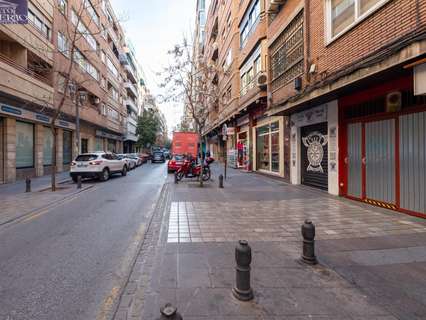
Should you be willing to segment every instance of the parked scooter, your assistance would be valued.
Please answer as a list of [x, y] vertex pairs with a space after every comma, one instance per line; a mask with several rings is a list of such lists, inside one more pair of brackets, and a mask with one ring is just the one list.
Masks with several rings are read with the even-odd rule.
[[201, 176], [203, 181], [208, 181], [211, 177], [210, 164], [214, 162], [214, 158], [208, 156], [205, 160], [203, 165], [199, 164], [196, 164], [194, 158], [185, 159], [182, 166], [175, 172], [178, 181], [180, 181], [184, 178], [192, 178]]

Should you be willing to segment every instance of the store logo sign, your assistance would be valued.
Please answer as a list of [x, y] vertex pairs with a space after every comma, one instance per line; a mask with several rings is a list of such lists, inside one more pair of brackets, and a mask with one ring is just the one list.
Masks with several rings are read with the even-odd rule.
[[28, 0], [0, 0], [0, 24], [28, 24]]
[[309, 167], [308, 165], [307, 171], [324, 173], [324, 171], [321, 163], [324, 157], [324, 146], [326, 146], [328, 142], [328, 136], [324, 135], [317, 131], [311, 133], [306, 137], [302, 138], [303, 143], [307, 148], [307, 156], [309, 163]]

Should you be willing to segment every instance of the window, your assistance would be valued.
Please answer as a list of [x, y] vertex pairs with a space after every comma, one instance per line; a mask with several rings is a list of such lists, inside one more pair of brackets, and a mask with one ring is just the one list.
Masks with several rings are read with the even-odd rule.
[[98, 44], [96, 40], [88, 29], [83, 22], [81, 18], [80, 19], [75, 11], [76, 10], [72, 10], [72, 16], [71, 18], [72, 22], [75, 26], [78, 25], [77, 29], [79, 33], [83, 36], [94, 51], [98, 51]]
[[117, 101], [119, 100], [119, 93], [118, 91], [113, 85], [109, 84], [109, 89], [108, 89], [110, 97], [114, 100]]
[[72, 133], [73, 132], [64, 130], [63, 133], [63, 164], [70, 164], [72, 160]]
[[82, 69], [96, 80], [99, 80], [99, 73], [97, 69], [90, 63], [78, 49], [75, 49], [74, 56], [74, 60], [81, 68]]
[[119, 77], [119, 75], [118, 70], [114, 64], [108, 56], [107, 58], [107, 65], [108, 69], [115, 77], [117, 80]]
[[94, 7], [90, 1], [86, 0], [85, 1], [85, 6], [92, 20], [93, 21], [94, 21], [96, 25], [99, 25], [99, 17], [96, 12]]
[[58, 32], [58, 48], [61, 53], [68, 57], [69, 57], [70, 53], [69, 46], [69, 42], [65, 35], [60, 32]]
[[233, 60], [232, 59], [232, 49], [229, 49], [225, 59], [224, 65], [223, 67], [225, 71], [227, 71], [231, 65]]
[[240, 45], [242, 49], [245, 45], [248, 38], [255, 29], [259, 21], [260, 15], [260, 2], [259, 0], [255, 0], [249, 8], [246, 13], [244, 17], [240, 26], [241, 33], [240, 34]]
[[43, 165], [46, 166], [52, 165], [52, 159], [53, 139], [53, 134], [50, 127], [43, 127]]
[[28, 19], [37, 30], [44, 35], [45, 38], [50, 40], [51, 36], [51, 29], [50, 25], [48, 25], [40, 18], [39, 18], [35, 12], [29, 9], [28, 10]]
[[95, 150], [98, 151], [103, 151], [103, 138], [99, 138], [97, 137], [95, 141]]
[[243, 66], [240, 70], [241, 83], [241, 87], [240, 96], [243, 96], [250, 90], [255, 87], [255, 79], [258, 73], [262, 71], [261, 60], [261, 47], [259, 44], [248, 60]]
[[67, 0], [58, 0], [58, 8], [61, 13], [66, 16], [67, 14], [67, 9], [68, 5], [67, 4]]
[[303, 23], [303, 11], [301, 11], [289, 24], [279, 36], [272, 44], [270, 48], [271, 62], [271, 70], [272, 90], [274, 90], [285, 85], [303, 73], [304, 69], [304, 64]]
[[354, 25], [363, 19], [390, 0], [327, 0], [328, 30], [328, 35], [329, 41], [344, 33]]
[[16, 168], [25, 168], [34, 167], [34, 125], [29, 123], [24, 122], [16, 121]]
[[64, 94], [65, 92], [65, 77], [60, 74], [58, 74], [57, 83], [58, 92]]
[[256, 128], [256, 159], [257, 169], [270, 171], [278, 173], [280, 168], [280, 155], [279, 132], [279, 122], [273, 122], [273, 123]]

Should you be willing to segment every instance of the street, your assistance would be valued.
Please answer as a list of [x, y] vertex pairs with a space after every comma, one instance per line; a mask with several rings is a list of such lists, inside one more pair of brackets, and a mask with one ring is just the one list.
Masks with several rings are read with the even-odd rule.
[[129, 173], [126, 177], [116, 176], [106, 183], [89, 181], [84, 184], [94, 184], [92, 188], [52, 209], [30, 215], [24, 220], [11, 226], [0, 228], [0, 319], [16, 320], [33, 319], [43, 320], [65, 319], [108, 319], [111, 315], [113, 304], [120, 293], [120, 289], [125, 283], [132, 263], [163, 186], [166, 175], [166, 166], [147, 164]]

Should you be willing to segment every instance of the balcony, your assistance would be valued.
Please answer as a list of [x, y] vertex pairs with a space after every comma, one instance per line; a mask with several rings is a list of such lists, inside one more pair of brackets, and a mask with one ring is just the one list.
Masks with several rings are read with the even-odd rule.
[[127, 106], [129, 106], [134, 113], [138, 114], [139, 112], [138, 108], [136, 104], [132, 99], [129, 98], [125, 100], [126, 107]]
[[128, 75], [131, 81], [136, 83], [138, 82], [138, 78], [135, 71], [129, 62], [128, 64], [124, 66], [125, 70], [126, 70]]
[[1, 91], [28, 101], [45, 105], [45, 104], [52, 105], [53, 103], [53, 96], [54, 90], [52, 86], [52, 82], [48, 79], [41, 76], [33, 71], [18, 64], [7, 56], [0, 54], [0, 85]]
[[138, 91], [136, 87], [133, 83], [129, 82], [126, 82], [124, 85], [124, 86], [128, 91], [129, 92], [135, 97], [133, 98], [137, 98], [138, 96]]
[[54, 53], [55, 51], [54, 47], [49, 38], [48, 38], [35, 27], [30, 23], [26, 25], [7, 25], [9, 24], [0, 25], [0, 38], [3, 40], [19, 43], [22, 46], [33, 52], [38, 56], [50, 64], [53, 64]]

